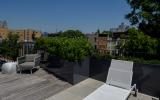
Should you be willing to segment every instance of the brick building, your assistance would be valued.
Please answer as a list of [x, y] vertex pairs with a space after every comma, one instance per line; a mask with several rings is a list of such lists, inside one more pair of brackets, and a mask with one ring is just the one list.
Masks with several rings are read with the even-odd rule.
[[8, 29], [0, 27], [0, 37], [1, 39], [5, 39], [6, 38], [8, 33]]
[[5, 21], [0, 21], [0, 41], [1, 43], [3, 39], [6, 39], [9, 33], [16, 34], [20, 35], [19, 36], [19, 41], [21, 45], [21, 48], [19, 48], [19, 55], [22, 56], [22, 55], [32, 53], [34, 46], [34, 39], [37, 38], [41, 37], [42, 34], [41, 31], [39, 31], [31, 29], [16, 29], [18, 30], [13, 29], [9, 29], [7, 25], [7, 22]]
[[31, 29], [16, 29], [18, 30], [12, 29], [13, 30], [9, 29], [8, 30], [7, 22], [5, 21], [0, 21], [0, 40], [8, 38], [7, 37], [8, 33], [18, 34], [19, 36], [19, 41], [22, 42], [27, 41], [32, 42], [34, 38], [38, 38], [41, 37], [42, 33], [39, 31]]
[[107, 34], [88, 34], [87, 36], [89, 41], [90, 41], [93, 47], [101, 54], [106, 54], [108, 52], [107, 47]]
[[117, 47], [122, 41], [125, 42], [125, 41], [128, 37], [128, 33], [127, 32], [129, 28], [129, 26], [128, 26], [123, 23], [120, 24], [122, 25], [120, 25], [116, 28], [111, 28], [110, 31], [107, 32], [106, 30], [106, 33], [97, 34], [93, 33], [91, 34], [87, 34], [88, 39], [89, 41], [92, 45], [99, 53], [103, 54], [118, 55], [119, 53], [119, 49]]
[[9, 33], [18, 34], [19, 36], [19, 40], [20, 42], [29, 41], [27, 42], [32, 42], [34, 38], [38, 38], [41, 37], [41, 32], [39, 31], [34, 30], [30, 29], [20, 29], [18, 30], [9, 30]]
[[102, 54], [106, 54], [107, 52], [107, 34], [99, 34], [98, 37], [95, 37], [95, 41], [96, 43], [95, 47], [98, 51], [98, 52]]

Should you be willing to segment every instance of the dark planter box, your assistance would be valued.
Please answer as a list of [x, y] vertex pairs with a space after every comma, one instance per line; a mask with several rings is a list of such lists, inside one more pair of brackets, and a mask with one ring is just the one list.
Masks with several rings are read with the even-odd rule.
[[45, 66], [45, 70], [46, 69], [50, 72], [54, 73], [54, 75], [55, 75], [63, 80], [68, 82], [72, 84], [74, 84], [78, 83], [83, 80], [89, 77], [89, 58], [87, 58], [79, 62], [71, 62], [58, 58], [59, 57], [50, 56], [48, 62], [47, 66]]
[[91, 57], [90, 60], [90, 69], [89, 74], [90, 72], [89, 76], [94, 79], [101, 81], [106, 82], [106, 77], [107, 79], [108, 72], [110, 65], [111, 60], [100, 59], [94, 58], [96, 57]]
[[160, 97], [160, 65], [143, 64], [136, 63], [134, 63], [133, 73], [134, 71], [133, 78], [133, 83], [136, 83], [138, 88], [140, 92], [150, 95], [158, 97]]

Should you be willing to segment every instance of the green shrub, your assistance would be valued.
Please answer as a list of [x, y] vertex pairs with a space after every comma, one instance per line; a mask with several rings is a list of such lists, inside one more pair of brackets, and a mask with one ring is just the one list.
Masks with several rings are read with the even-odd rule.
[[58, 36], [62, 37], [75, 38], [81, 37], [85, 37], [85, 36], [81, 31], [77, 30], [67, 30], [58, 34], [60, 35]]
[[82, 37], [76, 38], [60, 37], [47, 37], [43, 38], [40, 38], [36, 43], [36, 47], [40, 49], [41, 48], [45, 49], [49, 54], [61, 57], [61, 58], [71, 61], [75, 61], [84, 59], [85, 57], [91, 55], [92, 53], [92, 47], [91, 45], [86, 38]]
[[2, 43], [0, 45], [0, 54], [4, 57], [11, 58], [9, 59], [15, 60], [16, 60], [16, 59], [18, 55], [18, 51], [20, 47], [20, 44], [18, 43], [19, 35], [14, 33], [12, 34], [10, 33], [8, 34], [6, 39], [2, 40]]

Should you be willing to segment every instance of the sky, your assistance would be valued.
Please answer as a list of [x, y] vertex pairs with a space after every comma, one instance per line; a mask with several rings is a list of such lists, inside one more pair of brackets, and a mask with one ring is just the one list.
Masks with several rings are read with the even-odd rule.
[[127, 5], [126, 0], [0, 0], [0, 20], [6, 20], [8, 23], [8, 27], [11, 29], [22, 29], [20, 28], [27, 29], [25, 28], [40, 30], [44, 32], [54, 32], [62, 30], [63, 31], [69, 29], [78, 29], [82, 31], [82, 32], [89, 33], [94, 32], [98, 29], [103, 30], [109, 30], [110, 28], [114, 28], [121, 24], [123, 22], [128, 25], [131, 24], [125, 19], [124, 15], [130, 12], [130, 8], [128, 4]]

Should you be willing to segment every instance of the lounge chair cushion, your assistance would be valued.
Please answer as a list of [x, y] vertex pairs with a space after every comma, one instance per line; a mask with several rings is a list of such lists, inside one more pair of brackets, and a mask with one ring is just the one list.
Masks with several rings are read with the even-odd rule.
[[82, 100], [126, 100], [129, 95], [131, 91], [129, 90], [124, 89], [113, 86], [112, 86], [105, 84], [103, 85], [89, 95], [84, 99]]
[[22, 69], [32, 69], [33, 68], [35, 63], [33, 62], [25, 62], [19, 65]]

